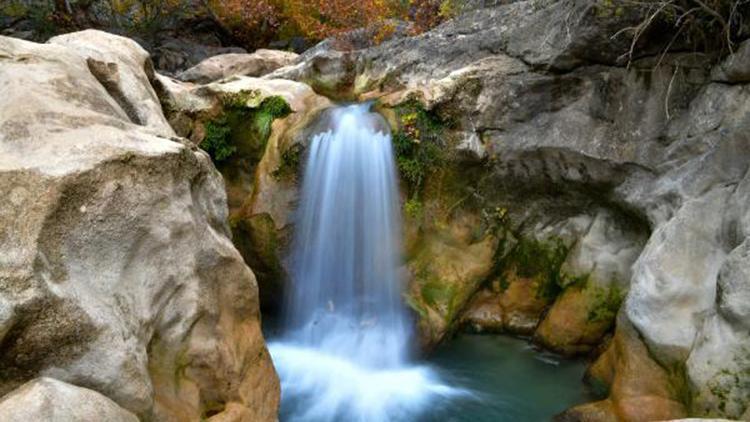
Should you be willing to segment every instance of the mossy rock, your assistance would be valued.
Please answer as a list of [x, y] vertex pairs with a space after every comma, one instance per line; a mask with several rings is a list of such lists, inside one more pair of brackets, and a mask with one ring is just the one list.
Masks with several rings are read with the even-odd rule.
[[535, 336], [536, 341], [547, 348], [567, 356], [584, 354], [592, 351], [599, 345], [607, 333], [613, 328], [616, 315], [624, 297], [623, 293], [615, 282], [604, 288], [592, 281], [588, 281], [567, 287], [552, 306], [537, 330]]

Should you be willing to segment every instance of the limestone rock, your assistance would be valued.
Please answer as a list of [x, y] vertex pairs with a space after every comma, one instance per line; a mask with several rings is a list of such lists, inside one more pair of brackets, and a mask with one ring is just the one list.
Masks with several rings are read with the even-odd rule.
[[[49, 44], [37, 44], [0, 36], [0, 196], [9, 199], [0, 204], [0, 311], [0, 394], [5, 394], [37, 376], [51, 377], [101, 393], [140, 418], [163, 420], [195, 420], [217, 414], [232, 402], [246, 410], [251, 421], [276, 420], [279, 384], [261, 334], [257, 289], [254, 276], [230, 241], [225, 194], [221, 177], [206, 154], [158, 127], [167, 125], [157, 112], [144, 124], [134, 121], [121, 105], [122, 99], [138, 99], [147, 108], [153, 92], [143, 67], [131, 66], [131, 60], [142, 59], [141, 51], [117, 37], [91, 33], [92, 47], [88, 47], [81, 35], [72, 34]], [[121, 99], [111, 88], [118, 78], [102, 80], [88, 59], [108, 50], [107, 63], [118, 64]]]
[[29, 381], [5, 396], [0, 401], [0, 416], [4, 421], [15, 422], [37, 421], [42, 422], [67, 421], [72, 422], [85, 422], [97, 420], [103, 420], [115, 422], [138, 422], [138, 418], [132, 413], [120, 407], [113, 401], [99, 393], [85, 388], [78, 387], [50, 378], [42, 377]]
[[133, 123], [151, 128], [161, 136], [168, 137], [175, 135], [164, 117], [161, 105], [151, 83], [154, 78], [153, 65], [148, 53], [133, 40], [97, 30], [85, 30], [51, 38], [48, 42], [52, 44], [63, 45], [76, 52], [85, 59], [90, 72], [108, 92], [110, 97], [114, 99]]
[[712, 73], [712, 79], [720, 82], [737, 83], [745, 83], [750, 82], [750, 41], [744, 41], [736, 50], [733, 54], [729, 55], [720, 65], [716, 67]]
[[678, 392], [672, 385], [667, 371], [651, 358], [647, 348], [640, 340], [637, 333], [621, 314], [618, 320], [618, 329], [611, 343], [590, 369], [587, 376], [609, 393], [609, 398], [601, 401], [572, 408], [555, 418], [555, 421], [664, 420], [686, 417], [687, 413], [679, 398]]
[[588, 353], [596, 348], [613, 325], [615, 316], [620, 300], [618, 292], [611, 292], [592, 283], [581, 286], [571, 286], [564, 290], [551, 307], [536, 331], [535, 336], [536, 341], [547, 348], [561, 354], [569, 356]]
[[250, 54], [224, 54], [213, 56], [178, 74], [177, 78], [183, 81], [203, 84], [212, 82], [232, 76], [244, 76], [259, 77], [285, 66], [292, 64], [297, 57], [297, 54], [285, 51], [260, 49]]

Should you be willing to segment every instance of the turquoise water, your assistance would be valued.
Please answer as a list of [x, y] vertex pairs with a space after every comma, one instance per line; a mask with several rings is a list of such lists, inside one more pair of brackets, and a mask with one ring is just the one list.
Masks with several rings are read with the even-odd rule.
[[556, 414], [572, 406], [589, 401], [582, 380], [585, 369], [584, 362], [577, 360], [567, 360], [551, 354], [536, 351], [524, 340], [503, 336], [461, 334], [437, 351], [427, 362], [447, 385], [472, 391], [471, 395], [436, 404], [432, 410], [425, 412], [419, 421], [470, 422], [527, 422], [548, 421]]

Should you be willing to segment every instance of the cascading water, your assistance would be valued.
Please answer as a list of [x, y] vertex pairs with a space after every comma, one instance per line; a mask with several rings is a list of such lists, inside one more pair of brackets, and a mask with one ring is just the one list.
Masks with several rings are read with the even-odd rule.
[[400, 224], [396, 175], [389, 131], [382, 117], [369, 111], [369, 104], [340, 107], [331, 111], [326, 122], [327, 129], [312, 137], [305, 169], [291, 262], [292, 282], [286, 302], [284, 336], [269, 346], [282, 382], [282, 420], [307, 421], [384, 421], [413, 419], [433, 395], [454, 395], [454, 390], [441, 384], [430, 368], [408, 364], [408, 347], [410, 340], [410, 325], [401, 298]]

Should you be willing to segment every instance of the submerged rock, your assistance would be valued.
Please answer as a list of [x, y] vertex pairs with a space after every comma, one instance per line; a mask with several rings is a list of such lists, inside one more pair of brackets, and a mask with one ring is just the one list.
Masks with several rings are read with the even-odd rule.
[[[51, 377], [88, 390], [53, 381], [40, 381], [45, 396], [67, 401], [68, 390], [90, 402], [79, 406], [81, 411], [102, 412], [92, 419], [128, 418], [131, 413], [147, 420], [195, 420], [221, 414], [226, 410], [252, 421], [276, 420], [280, 388], [260, 330], [257, 287], [254, 276], [230, 241], [224, 184], [208, 156], [174, 134], [162, 113], [149, 79], [147, 54], [130, 40], [93, 30], [52, 39], [49, 44], [38, 44], [0, 36], [0, 78], [4, 87], [0, 105], [0, 195], [5, 199], [0, 208], [0, 394], [11, 394], [3, 403], [9, 406], [31, 393], [27, 387], [20, 387], [21, 396], [10, 392], [36, 377]], [[64, 403], [53, 403], [51, 411], [68, 411]]]

